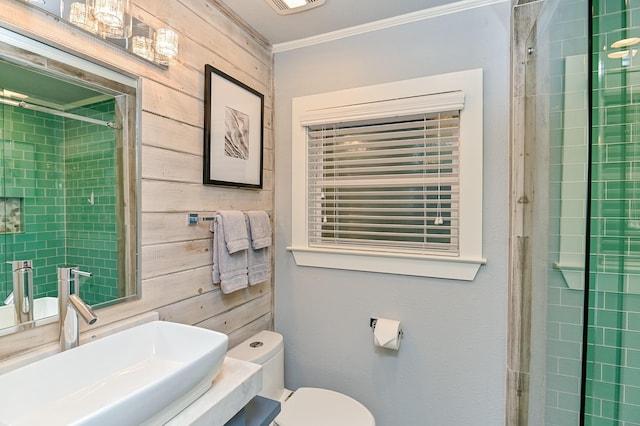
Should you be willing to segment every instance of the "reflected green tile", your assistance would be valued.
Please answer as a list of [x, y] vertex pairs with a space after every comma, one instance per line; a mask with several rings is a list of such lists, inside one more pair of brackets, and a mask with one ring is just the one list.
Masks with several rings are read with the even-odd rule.
[[640, 406], [636, 405], [624, 404], [620, 404], [618, 420], [626, 422], [633, 422], [637, 423], [640, 422]]
[[591, 355], [589, 359], [599, 363], [610, 364], [616, 365], [620, 358], [620, 353], [618, 349], [613, 347], [601, 346], [590, 346], [590, 351]]
[[[624, 340], [624, 336], [622, 331], [616, 329], [606, 328], [604, 330], [604, 345], [615, 348], [617, 350], [622, 347]], [[616, 361], [616, 365], [620, 363], [620, 360]]]
[[[601, 382], [605, 382], [614, 385], [618, 384], [620, 381], [620, 370], [618, 366], [609, 364], [602, 364], [602, 377]], [[602, 396], [599, 397], [602, 398]], [[617, 387], [616, 390], [617, 392]], [[604, 398], [607, 399], [609, 398]]]
[[593, 388], [590, 394], [595, 398], [601, 399], [607, 401], [615, 401], [619, 394], [619, 386], [615, 384], [599, 381], [593, 381]]

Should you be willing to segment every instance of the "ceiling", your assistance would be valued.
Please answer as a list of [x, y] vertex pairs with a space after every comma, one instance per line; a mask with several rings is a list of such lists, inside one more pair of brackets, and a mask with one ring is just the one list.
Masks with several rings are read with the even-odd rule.
[[[424, 10], [451, 3], [459, 0], [327, 0], [325, 4], [313, 9], [288, 15], [278, 15], [266, 1], [270, 0], [216, 0], [225, 4], [272, 44], [274, 45], [303, 39]], [[31, 95], [28, 101], [63, 109], [67, 106], [82, 103], [81, 99], [93, 98], [97, 93], [78, 86], [59, 81], [49, 80], [43, 85], [41, 76], [20, 68], [17, 73], [10, 72], [14, 66], [0, 61], [0, 73], [3, 77], [3, 88]], [[45, 9], [56, 15], [60, 14], [60, 0], [29, 0], [35, 5]], [[65, 86], [62, 91], [58, 84]]]
[[267, 4], [267, 0], [220, 0], [225, 4], [272, 44], [283, 43], [327, 33], [427, 9], [459, 1], [457, 0], [326, 0], [325, 4], [314, 9], [283, 16], [279, 15]]
[[78, 107], [102, 98], [103, 94], [90, 89], [55, 78], [51, 77], [28, 68], [15, 65], [0, 59], [0, 76], [2, 76], [0, 83], [0, 95], [2, 95], [2, 90], [5, 89], [29, 96], [25, 101], [29, 103], [40, 105], [62, 110]]
[[[266, 2], [270, 0], [218, 0], [225, 4], [272, 44], [277, 44], [302, 39], [402, 15], [459, 1], [457, 0], [326, 0], [325, 4], [314, 9], [283, 16], [277, 14]], [[36, 5], [58, 15], [60, 14], [60, 0], [30, 0]]]

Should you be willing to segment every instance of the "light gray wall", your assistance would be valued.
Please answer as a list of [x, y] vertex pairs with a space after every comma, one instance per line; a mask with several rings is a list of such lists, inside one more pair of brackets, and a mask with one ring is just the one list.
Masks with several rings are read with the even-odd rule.
[[[276, 165], [275, 328], [285, 336], [286, 385], [293, 389], [302, 386], [320, 386], [343, 392], [359, 400], [371, 409], [379, 426], [448, 425], [504, 425], [505, 395], [508, 241], [508, 186], [509, 50], [510, 7], [508, 1], [498, 4], [430, 19], [275, 55], [275, 149]], [[484, 254], [488, 261], [473, 282], [466, 282], [305, 267], [297, 267], [286, 247], [291, 243], [291, 98], [298, 96], [470, 69], [484, 68]], [[372, 345], [372, 335], [368, 325], [370, 316], [402, 320], [405, 333], [399, 352], [383, 350]]]

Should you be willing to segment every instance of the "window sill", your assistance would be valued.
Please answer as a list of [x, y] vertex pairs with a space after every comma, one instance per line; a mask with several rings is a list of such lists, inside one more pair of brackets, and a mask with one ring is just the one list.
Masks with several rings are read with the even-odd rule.
[[486, 264], [486, 258], [467, 258], [453, 257], [449, 258], [434, 256], [398, 254], [393, 253], [314, 248], [293, 246], [286, 249], [292, 252], [295, 261], [298, 266], [306, 266], [382, 273], [472, 281], [475, 277], [481, 265]]

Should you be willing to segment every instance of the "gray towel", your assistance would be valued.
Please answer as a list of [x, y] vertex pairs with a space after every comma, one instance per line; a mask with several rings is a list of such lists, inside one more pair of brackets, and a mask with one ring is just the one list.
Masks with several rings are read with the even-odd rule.
[[248, 281], [249, 285], [254, 285], [271, 279], [271, 269], [270, 248], [266, 246], [265, 248], [256, 250], [252, 249], [248, 249]]
[[218, 211], [217, 216], [222, 218], [223, 227], [222, 231], [229, 255], [235, 253], [241, 250], [245, 250], [249, 248], [249, 241], [244, 214], [240, 211]]
[[248, 250], [248, 279], [249, 285], [257, 284], [271, 279], [271, 263], [270, 246], [272, 242], [270, 220], [266, 212], [262, 211], [249, 211], [245, 212], [247, 229], [251, 242], [251, 246]]
[[[217, 214], [214, 221], [211, 225], [210, 230], [214, 233], [213, 240], [213, 262], [212, 275], [214, 283], [220, 283], [222, 292], [226, 294], [247, 287], [248, 283], [248, 258], [246, 249], [230, 253], [228, 248], [228, 244], [225, 240], [226, 224], [224, 215]], [[244, 227], [246, 237], [246, 224]], [[247, 242], [249, 238], [244, 238]]]
[[265, 211], [248, 211], [244, 213], [248, 219], [249, 225], [249, 233], [253, 249], [260, 249], [271, 246], [272, 242], [272, 235], [270, 219], [268, 215]]

